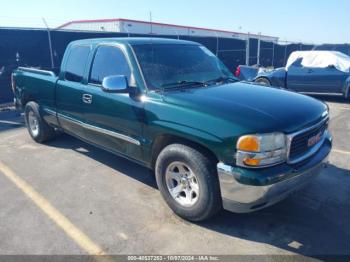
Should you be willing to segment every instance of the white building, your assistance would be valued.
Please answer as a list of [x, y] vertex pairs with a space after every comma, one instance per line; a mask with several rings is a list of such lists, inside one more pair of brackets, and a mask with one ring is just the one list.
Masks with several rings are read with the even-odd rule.
[[278, 37], [267, 36], [263, 35], [250, 34], [228, 31], [194, 27], [168, 24], [133, 20], [123, 19], [105, 19], [101, 20], [88, 20], [72, 21], [62, 25], [57, 28], [58, 29], [81, 31], [113, 32], [133, 34], [143, 34], [164, 35], [187, 36], [215, 37], [226, 38], [231, 38], [245, 40], [249, 38], [259, 38], [263, 41], [276, 42], [278, 41]]

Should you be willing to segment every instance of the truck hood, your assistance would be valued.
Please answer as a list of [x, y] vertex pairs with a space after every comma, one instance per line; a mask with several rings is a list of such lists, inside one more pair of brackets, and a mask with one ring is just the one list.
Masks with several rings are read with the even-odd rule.
[[185, 89], [181, 90], [164, 92], [164, 101], [171, 104], [227, 120], [249, 132], [283, 132], [287, 134], [294, 132], [318, 122], [324, 117], [328, 107], [323, 103], [313, 98], [293, 92], [238, 82], [238, 83], [219, 85], [202, 88]]

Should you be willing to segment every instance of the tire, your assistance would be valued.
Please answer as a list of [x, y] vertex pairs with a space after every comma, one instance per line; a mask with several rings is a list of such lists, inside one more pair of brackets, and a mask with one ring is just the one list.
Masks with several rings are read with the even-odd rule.
[[255, 83], [260, 84], [258, 85], [266, 86], [270, 87], [271, 85], [270, 81], [268, 79], [264, 78], [259, 78], [255, 80]]
[[45, 122], [45, 120], [41, 117], [38, 104], [34, 102], [30, 102], [26, 104], [25, 109], [25, 122], [29, 133], [33, 140], [37, 142], [38, 143], [43, 143], [52, 139], [56, 136], [55, 130]]
[[204, 155], [195, 149], [181, 144], [172, 144], [163, 149], [156, 162], [155, 171], [157, 184], [162, 196], [170, 208], [179, 216], [190, 221], [201, 221], [206, 220], [215, 215], [222, 208], [222, 203], [218, 178], [215, 164]]

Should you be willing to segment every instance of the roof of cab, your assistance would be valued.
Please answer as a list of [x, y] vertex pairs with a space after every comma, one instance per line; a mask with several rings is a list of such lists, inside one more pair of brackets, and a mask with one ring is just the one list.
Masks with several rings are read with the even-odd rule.
[[129, 38], [105, 38], [87, 39], [74, 41], [70, 44], [76, 45], [74, 44], [92, 44], [109, 43], [128, 44], [132, 45], [151, 44], [184, 44], [199, 45], [198, 43], [190, 41], [181, 40], [164, 38], [138, 37], [131, 37]]

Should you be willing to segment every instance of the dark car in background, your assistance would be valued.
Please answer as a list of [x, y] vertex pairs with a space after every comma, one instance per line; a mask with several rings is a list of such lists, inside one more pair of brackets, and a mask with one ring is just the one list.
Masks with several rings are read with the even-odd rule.
[[236, 70], [234, 74], [239, 80], [244, 81], [254, 81], [260, 70], [258, 65], [251, 66], [243, 65], [239, 65]]
[[285, 68], [278, 68], [274, 70], [260, 70], [255, 77], [248, 80], [268, 86], [279, 87], [292, 90], [297, 92], [315, 94], [340, 94], [346, 98], [350, 98], [349, 87], [350, 89], [350, 57], [340, 52], [334, 51], [298, 51], [292, 53], [289, 58]]

